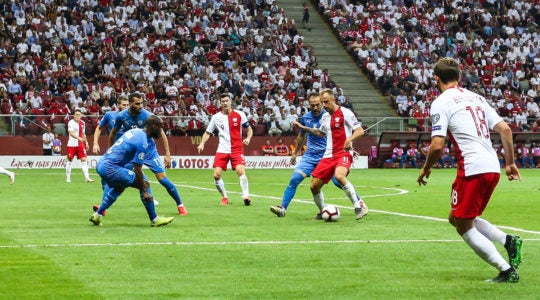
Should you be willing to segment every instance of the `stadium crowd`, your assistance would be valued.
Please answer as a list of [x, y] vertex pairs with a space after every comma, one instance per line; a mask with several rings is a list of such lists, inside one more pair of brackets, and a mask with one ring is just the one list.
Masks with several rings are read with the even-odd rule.
[[462, 0], [445, 1], [427, 0], [369, 1], [319, 0], [316, 5], [325, 16], [345, 45], [371, 80], [391, 101], [400, 116], [416, 118], [415, 125], [423, 131], [425, 119], [429, 116], [430, 103], [440, 94], [432, 75], [434, 63], [441, 57], [448, 56], [458, 60], [462, 70], [461, 86], [483, 95], [515, 131], [540, 131], [539, 117], [540, 87], [540, 1]]
[[[256, 135], [264, 135], [270, 131], [273, 135], [292, 134], [290, 123], [308, 110], [305, 95], [322, 87], [334, 87], [326, 71], [318, 66], [311, 47], [304, 44], [302, 35], [295, 23], [273, 0], [182, 0], [178, 1], [100, 0], [1, 0], [0, 6], [3, 13], [0, 17], [0, 94], [3, 114], [10, 114], [17, 133], [37, 134], [49, 125], [60, 134], [65, 133], [65, 126], [75, 108], [79, 108], [85, 116], [88, 134], [92, 134], [100, 116], [110, 110], [116, 110], [116, 97], [135, 91], [145, 94], [146, 108], [157, 115], [166, 116], [165, 131], [173, 135], [202, 135], [210, 118], [218, 109], [217, 94], [229, 92], [236, 108], [244, 111], [254, 126]], [[345, 97], [340, 90], [340, 101], [345, 102]]]

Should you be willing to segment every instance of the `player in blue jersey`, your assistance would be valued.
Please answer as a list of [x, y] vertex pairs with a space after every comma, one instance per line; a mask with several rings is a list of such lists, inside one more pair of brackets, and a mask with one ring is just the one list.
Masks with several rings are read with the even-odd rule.
[[[165, 151], [165, 166], [158, 153], [155, 141], [149, 142], [149, 155], [146, 156], [144, 163], [155, 175], [160, 184], [165, 187], [167, 191], [176, 203], [179, 215], [186, 215], [187, 211], [181, 199], [178, 191], [176, 187], [169, 179], [166, 174], [165, 169], [171, 166], [170, 152], [167, 137], [163, 129], [160, 135]], [[127, 131], [134, 128], [144, 128], [146, 121], [152, 114], [152, 113], [143, 108], [143, 99], [140, 93], [135, 92], [129, 95], [129, 108], [117, 114], [115, 123], [109, 135], [109, 146], [113, 145], [115, 141]]]
[[94, 134], [93, 153], [97, 155], [100, 154], [99, 138], [102, 132], [103, 128], [107, 127], [108, 135], [114, 127], [115, 121], [118, 113], [126, 109], [129, 105], [129, 101], [127, 96], [122, 95], [118, 97], [117, 104], [117, 110], [107, 112], [103, 117], [96, 128]]
[[[286, 213], [287, 209], [295, 194], [298, 186], [305, 178], [311, 176], [312, 172], [323, 157], [326, 149], [326, 136], [321, 137], [313, 134], [309, 134], [301, 129], [298, 135], [295, 149], [291, 155], [290, 165], [295, 165], [298, 151], [301, 151], [304, 141], [306, 142], [306, 150], [299, 163], [296, 167], [292, 175], [288, 185], [284, 192], [281, 205], [277, 206], [271, 206], [270, 210], [279, 217], [284, 217]], [[300, 124], [310, 128], [319, 128], [322, 115], [325, 113], [318, 93], [311, 93], [308, 97], [311, 110], [303, 115]], [[332, 180], [337, 187], [341, 189], [342, 187], [333, 176]], [[357, 195], [358, 200], [362, 199]]]
[[137, 128], [127, 131], [122, 137], [117, 140], [113, 146], [109, 147], [105, 154], [98, 162], [96, 169], [101, 178], [104, 188], [102, 202], [97, 211], [91, 215], [89, 221], [98, 226], [102, 224], [102, 218], [106, 209], [113, 205], [117, 199], [127, 187], [133, 187], [139, 189], [141, 200], [146, 209], [151, 222], [151, 226], [157, 227], [167, 225], [173, 221], [174, 217], [161, 217], [156, 214], [152, 193], [147, 179], [142, 171], [142, 166], [147, 156], [152, 155], [152, 151], [151, 145], [155, 138], [160, 138], [163, 125], [162, 120], [156, 116], [150, 116], [146, 121], [145, 130]]

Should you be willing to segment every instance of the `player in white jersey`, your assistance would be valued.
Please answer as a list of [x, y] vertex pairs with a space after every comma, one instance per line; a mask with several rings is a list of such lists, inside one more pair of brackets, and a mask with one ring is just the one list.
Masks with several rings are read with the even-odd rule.
[[[521, 261], [522, 238], [508, 235], [484, 219], [480, 218], [499, 180], [500, 174], [500, 167], [497, 155], [492, 146], [490, 138], [490, 129], [500, 133], [506, 163], [506, 174], [509, 180], [520, 180], [521, 176], [514, 162], [514, 149], [511, 129], [482, 96], [467, 90], [459, 86], [460, 74], [459, 64], [452, 58], [445, 57], [439, 60], [434, 67], [434, 78], [442, 93], [432, 104], [431, 109], [432, 131], [430, 149], [425, 163], [417, 179], [418, 185], [425, 185], [431, 173], [431, 169], [441, 155], [445, 145], [446, 136], [450, 139], [455, 149], [457, 164], [457, 176], [452, 186], [451, 199], [451, 209], [449, 221], [468, 245], [474, 250], [477, 255], [500, 271], [498, 276], [490, 280], [494, 282], [519, 282], [519, 276], [516, 270]], [[498, 242], [506, 248], [509, 258], [507, 263], [493, 243]]]
[[325, 206], [322, 186], [330, 181], [334, 177], [339, 183], [347, 196], [353, 204], [355, 209], [355, 217], [357, 220], [363, 218], [368, 212], [368, 208], [364, 201], [358, 198], [354, 186], [347, 178], [351, 166], [353, 161], [352, 150], [352, 143], [363, 135], [364, 131], [361, 125], [352, 111], [336, 104], [334, 95], [332, 89], [325, 89], [320, 92], [320, 98], [326, 111], [321, 118], [320, 124], [320, 128], [309, 128], [297, 122], [294, 125], [307, 132], [319, 136], [326, 136], [326, 149], [322, 159], [312, 173], [312, 179], [310, 187], [314, 201], [319, 208], [319, 212], [315, 218], [322, 219], [320, 212]]
[[[241, 111], [232, 109], [232, 102], [228, 93], [223, 93], [220, 97], [222, 111], [213, 115], [202, 137], [201, 142], [198, 146], [198, 152], [201, 153], [204, 149], [205, 144], [216, 129], [219, 134], [219, 140], [217, 152], [216, 152], [213, 165], [214, 171], [214, 179], [216, 187], [222, 196], [221, 205], [228, 205], [229, 201], [222, 176], [222, 172], [226, 170], [230, 160], [232, 169], [236, 171], [239, 178], [240, 184], [242, 191], [242, 197], [246, 206], [250, 206], [251, 202], [249, 195], [249, 186], [247, 177], [245, 173], [244, 145], [249, 145], [253, 132], [249, 122], [245, 114]], [[243, 139], [242, 132], [244, 128], [247, 130], [247, 137]]]
[[83, 173], [85, 177], [85, 182], [94, 182], [94, 180], [90, 178], [89, 173], [87, 162], [87, 153], [89, 146], [86, 136], [85, 131], [85, 123], [81, 120], [82, 114], [80, 110], [76, 109], [74, 112], [73, 118], [68, 123], [68, 131], [69, 137], [67, 145], [67, 153], [66, 176], [66, 182], [71, 182], [71, 175], [72, 161], [75, 156], [80, 159]]

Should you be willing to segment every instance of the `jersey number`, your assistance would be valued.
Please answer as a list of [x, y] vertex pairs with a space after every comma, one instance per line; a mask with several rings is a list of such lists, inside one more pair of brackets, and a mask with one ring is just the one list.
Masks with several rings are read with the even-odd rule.
[[474, 121], [478, 136], [488, 139], [490, 138], [489, 132], [489, 128], [486, 122], [485, 117], [485, 113], [482, 109], [482, 108], [478, 106], [474, 107], [468, 106], [466, 108], [470, 113]]

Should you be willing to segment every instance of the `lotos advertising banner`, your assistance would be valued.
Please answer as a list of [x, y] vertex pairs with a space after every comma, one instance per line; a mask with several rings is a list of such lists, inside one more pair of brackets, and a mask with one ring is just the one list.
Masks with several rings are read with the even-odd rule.
[[[0, 156], [0, 166], [9, 169], [54, 169], [65, 168], [66, 164], [65, 156]], [[245, 156], [247, 169], [291, 169], [295, 167], [290, 164], [290, 157], [260, 156]], [[172, 169], [212, 169], [214, 158], [213, 156], [172, 156]], [[352, 168], [357, 169], [368, 169], [368, 156], [358, 156], [354, 160]], [[87, 160], [90, 168], [94, 168], [101, 156], [88, 156]], [[80, 161], [74, 158], [72, 168], [80, 168]], [[301, 161], [301, 157], [297, 157], [297, 163]]]

